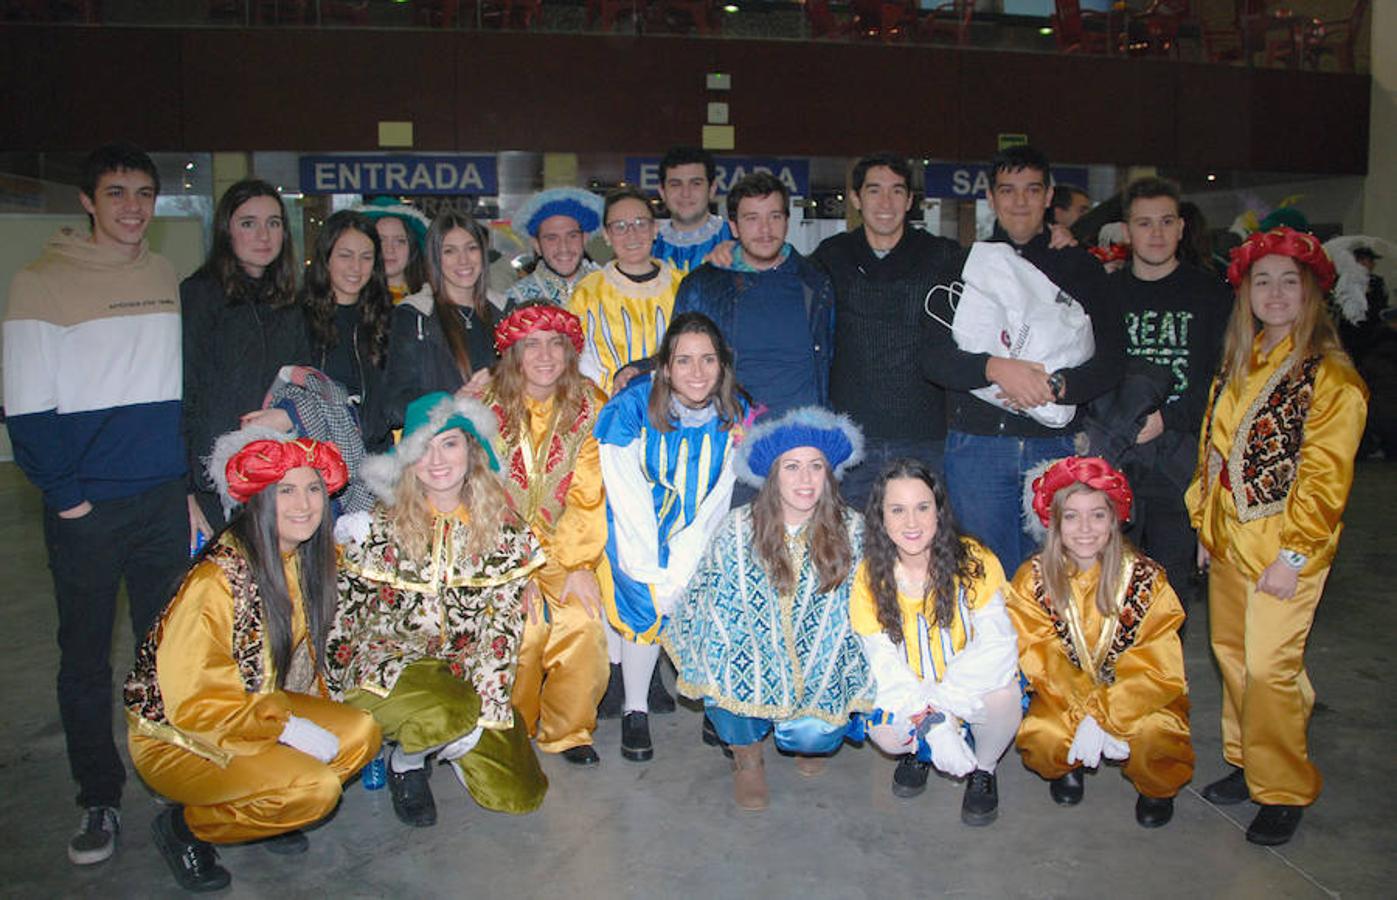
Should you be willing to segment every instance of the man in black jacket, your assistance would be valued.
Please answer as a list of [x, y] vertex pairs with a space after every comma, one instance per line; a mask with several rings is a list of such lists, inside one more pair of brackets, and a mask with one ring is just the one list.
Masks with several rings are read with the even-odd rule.
[[[1105, 274], [1100, 264], [1078, 246], [1052, 249], [1044, 218], [1052, 197], [1049, 163], [1042, 153], [1026, 145], [1000, 151], [993, 159], [989, 201], [998, 219], [991, 240], [1010, 243], [1017, 252], [1084, 307], [1092, 322], [1096, 354], [1083, 365], [1050, 372], [1037, 361], [968, 353], [956, 347], [950, 332], [926, 315], [922, 323], [925, 342], [921, 358], [926, 376], [946, 389], [948, 431], [945, 452], [946, 483], [952, 506], [962, 526], [989, 546], [1010, 576], [1036, 548], [1036, 540], [1025, 532], [1022, 496], [1026, 473], [1041, 462], [1072, 455], [1083, 404], [1114, 388], [1124, 365], [1120, 310], [1105, 289]], [[1042, 425], [1023, 413], [1030, 408], [1054, 402], [1079, 406], [1077, 417], [1063, 429]], [[1012, 408], [1004, 410], [968, 392], [994, 384]], [[948, 297], [939, 292], [931, 307], [948, 322], [955, 314]]]
[[863, 430], [866, 441], [864, 462], [847, 473], [840, 489], [849, 505], [861, 510], [874, 480], [887, 461], [901, 456], [919, 458], [939, 473], [946, 436], [944, 392], [924, 378], [918, 360], [924, 351], [919, 327], [928, 290], [955, 278], [964, 252], [956, 242], [905, 226], [912, 205], [911, 172], [905, 159], [887, 153], [860, 158], [853, 169], [850, 200], [863, 217], [863, 226], [824, 240], [811, 257], [829, 273], [835, 292], [836, 346], [830, 377], [830, 403], [834, 410], [848, 414]]
[[1169, 580], [1186, 604], [1195, 557], [1195, 538], [1183, 500], [1197, 460], [1198, 434], [1232, 306], [1231, 292], [1213, 275], [1178, 259], [1178, 249], [1184, 234], [1178, 188], [1164, 179], [1149, 177], [1130, 183], [1122, 197], [1132, 254], [1129, 265], [1109, 278], [1110, 287], [1124, 314], [1127, 355], [1167, 368], [1171, 385], [1165, 405], [1148, 415], [1133, 447], [1121, 459], [1134, 488], [1135, 506], [1129, 535], [1142, 550], [1165, 566]]

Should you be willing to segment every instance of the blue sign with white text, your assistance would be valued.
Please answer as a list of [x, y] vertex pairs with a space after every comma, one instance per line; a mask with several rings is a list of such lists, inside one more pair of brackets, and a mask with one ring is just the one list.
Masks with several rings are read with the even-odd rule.
[[492, 155], [374, 155], [370, 156], [304, 156], [300, 158], [300, 190], [305, 194], [355, 193], [360, 194], [446, 195], [462, 194], [492, 196], [498, 193], [496, 158]]
[[[762, 157], [715, 156], [717, 191], [718, 196], [725, 196], [735, 182], [754, 172], [763, 171], [774, 175], [783, 182], [793, 196], [810, 197], [809, 159]], [[659, 157], [626, 157], [624, 180], [648, 193], [657, 192], [660, 186]]]
[[[984, 164], [932, 163], [925, 166], [924, 182], [925, 186], [925, 196], [933, 198], [973, 199], [986, 197], [990, 182], [990, 167]], [[1086, 189], [1089, 171], [1084, 167], [1055, 167], [1051, 169], [1054, 182], [1074, 184]]]

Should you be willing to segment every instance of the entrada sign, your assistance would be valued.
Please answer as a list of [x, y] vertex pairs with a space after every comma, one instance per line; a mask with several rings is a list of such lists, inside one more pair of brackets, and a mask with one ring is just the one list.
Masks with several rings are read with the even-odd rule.
[[[792, 158], [719, 156], [715, 158], [717, 190], [718, 196], [726, 195], [733, 184], [745, 176], [761, 171], [773, 174], [783, 182], [793, 196], [809, 197], [809, 160]], [[660, 186], [659, 157], [627, 157], [625, 163], [625, 180], [646, 192], [656, 192]]]
[[496, 158], [492, 155], [375, 155], [371, 156], [304, 156], [300, 158], [300, 189], [304, 194], [326, 194], [339, 193], [437, 195], [466, 194], [492, 196], [498, 193]]

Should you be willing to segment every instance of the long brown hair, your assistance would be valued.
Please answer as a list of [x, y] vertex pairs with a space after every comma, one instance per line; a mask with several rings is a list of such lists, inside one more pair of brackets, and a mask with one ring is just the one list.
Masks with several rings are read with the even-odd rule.
[[376, 228], [365, 215], [351, 210], [340, 210], [326, 219], [317, 236], [315, 249], [299, 297], [307, 318], [311, 338], [316, 350], [323, 353], [336, 346], [343, 337], [337, 334], [335, 319], [336, 302], [329, 274], [329, 259], [339, 238], [349, 230], [357, 231], [371, 241], [374, 252], [374, 262], [371, 276], [364, 284], [357, 299], [360, 316], [359, 330], [366, 338], [369, 361], [377, 368], [382, 368], [386, 356], [392, 303], [384, 272], [381, 247]]
[[[523, 345], [521, 340], [510, 346], [492, 370], [492, 391], [502, 410], [500, 433], [504, 442], [512, 446], [520, 440], [520, 427], [527, 430], [529, 418], [525, 404], [527, 385], [522, 363]], [[565, 358], [564, 369], [553, 389], [553, 396], [557, 404], [557, 422], [561, 426], [573, 423], [592, 390], [592, 383], [579, 372], [579, 355], [570, 341], [565, 341]], [[519, 309], [544, 303], [522, 304]]]
[[648, 416], [651, 426], [657, 431], [668, 432], [677, 427], [671, 408], [673, 394], [667, 371], [672, 361], [678, 339], [685, 334], [697, 333], [709, 336], [717, 354], [721, 369], [713, 397], [724, 430], [728, 430], [743, 417], [742, 399], [746, 396], [736, 381], [733, 352], [716, 325], [709, 317], [697, 312], [686, 312], [678, 315], [670, 322], [655, 358], [655, 365], [648, 407]]
[[[230, 186], [221, 199], [214, 214], [212, 247], [203, 267], [220, 285], [230, 305], [249, 304], [264, 304], [271, 307], [285, 307], [296, 300], [296, 276], [298, 267], [283, 198], [273, 185], [258, 179], [244, 179]], [[259, 197], [268, 197], [276, 202], [282, 222], [282, 241], [279, 253], [258, 278], [248, 276], [232, 247], [232, 216], [244, 203]]]
[[[1040, 564], [1044, 587], [1052, 607], [1059, 615], [1064, 614], [1072, 601], [1070, 577], [1080, 571], [1076, 561], [1067, 553], [1061, 537], [1061, 520], [1067, 499], [1080, 493], [1095, 492], [1105, 494], [1078, 481], [1059, 490], [1054, 495], [1050, 510], [1050, 520], [1044, 545], [1040, 557]], [[1111, 510], [1112, 529], [1110, 538], [1098, 557], [1100, 569], [1095, 596], [1095, 607], [1104, 616], [1112, 616], [1119, 613], [1116, 603], [1121, 580], [1121, 565], [1127, 546], [1112, 502], [1107, 496], [1107, 503]]]
[[[518, 522], [509, 507], [507, 496], [497, 477], [490, 471], [488, 458], [478, 440], [466, 434], [467, 456], [467, 470], [460, 496], [468, 517], [470, 531], [464, 550], [470, 556], [480, 555], [498, 544], [505, 521]], [[439, 510], [435, 512], [410, 465], [399, 478], [396, 490], [396, 501], [389, 511], [389, 520], [395, 542], [410, 555], [417, 558], [425, 557], [431, 550], [434, 521], [437, 513], [448, 515], [455, 510]]]
[[[1309, 267], [1296, 261], [1301, 280], [1303, 302], [1299, 317], [1291, 332], [1294, 346], [1302, 358], [1320, 354], [1343, 353], [1336, 329], [1318, 282]], [[1239, 392], [1251, 369], [1252, 347], [1261, 325], [1252, 310], [1250, 295], [1250, 269], [1237, 288], [1233, 311], [1226, 330], [1221, 367], [1221, 378]]]
[[[832, 468], [826, 466], [824, 491], [816, 504], [806, 525], [809, 553], [819, 579], [817, 593], [826, 593], [833, 590], [847, 578], [852, 564], [852, 551], [843, 518], [843, 506]], [[798, 575], [788, 552], [786, 527], [781, 502], [777, 470], [780, 460], [780, 456], [751, 504], [754, 538], [753, 545], [758, 558], [780, 596], [790, 595], [795, 589]]]
[[492, 331], [494, 324], [491, 308], [487, 295], [489, 267], [489, 231], [470, 215], [454, 210], [443, 210], [433, 221], [425, 238], [426, 280], [432, 291], [434, 312], [445, 337], [452, 356], [463, 379], [469, 380], [473, 369], [469, 351], [466, 327], [456, 306], [446, 295], [441, 259], [445, 236], [457, 228], [466, 231], [478, 244], [481, 254], [481, 271], [472, 291], [469, 308], [477, 319], [479, 327]]
[[925, 582], [926, 592], [922, 598], [924, 611], [929, 599], [934, 598], [934, 619], [941, 628], [949, 627], [954, 619], [959, 587], [985, 576], [983, 563], [971, 553], [959, 529], [941, 480], [921, 461], [911, 458], [901, 458], [890, 461], [879, 474], [870, 493], [865, 510], [864, 556], [870, 589], [875, 600], [878, 621], [893, 644], [903, 643], [903, 627], [895, 568], [899, 558], [896, 545], [887, 531], [883, 509], [888, 482], [897, 479], [919, 480], [930, 489], [936, 509], [936, 529], [929, 549]]

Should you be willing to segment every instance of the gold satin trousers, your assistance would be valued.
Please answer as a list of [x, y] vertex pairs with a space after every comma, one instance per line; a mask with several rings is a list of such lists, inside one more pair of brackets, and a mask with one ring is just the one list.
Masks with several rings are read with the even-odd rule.
[[334, 810], [340, 798], [342, 785], [376, 754], [380, 745], [380, 728], [368, 714], [328, 699], [287, 691], [286, 696], [292, 713], [334, 733], [340, 740], [339, 754], [328, 764], [279, 742], [256, 754], [234, 756], [225, 768], [178, 746], [131, 732], [128, 741], [134, 766], [147, 785], [158, 794], [184, 806], [184, 818], [194, 835], [212, 843], [237, 843], [268, 837], [314, 824]]
[[610, 673], [608, 651], [602, 619], [590, 617], [580, 602], [558, 603], [548, 600], [546, 617], [540, 613], [537, 622], [526, 623], [512, 695], [513, 704], [541, 751], [553, 753], [592, 743], [598, 705], [605, 691]]
[[1223, 679], [1222, 732], [1224, 759], [1244, 769], [1252, 800], [1260, 804], [1309, 805], [1318, 797], [1323, 780], [1308, 755], [1307, 732], [1315, 696], [1304, 666], [1304, 650], [1330, 568], [1299, 578], [1295, 595], [1286, 601], [1257, 591], [1254, 579], [1214, 555], [1209, 573], [1209, 613], [1212, 647]]

